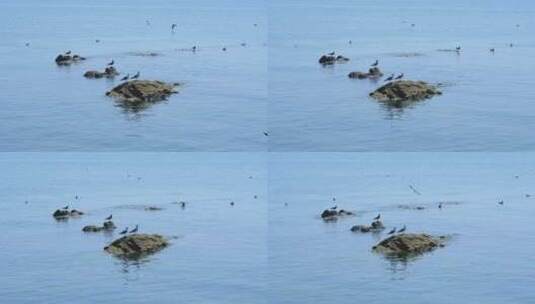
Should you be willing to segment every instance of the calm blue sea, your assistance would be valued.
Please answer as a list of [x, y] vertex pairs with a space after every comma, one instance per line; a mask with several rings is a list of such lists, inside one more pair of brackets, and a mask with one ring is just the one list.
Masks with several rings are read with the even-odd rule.
[[[93, 0], [22, 0], [0, 2], [0, 103], [0, 150], [7, 151], [254, 151], [265, 150], [267, 86], [267, 19], [264, 1], [210, 0], [159, 0], [151, 1]], [[132, 75], [139, 71], [142, 79], [158, 80], [183, 83], [179, 94], [142, 112], [133, 113], [117, 106], [114, 101], [103, 94], [121, 81], [89, 80], [82, 77], [85, 71], [93, 69], [101, 70], [113, 59], [119, 72]], [[86, 56], [89, 60], [67, 68], [58, 68], [53, 61], [56, 55], [68, 50]], [[134, 56], [139, 52], [155, 52], [162, 55], [157, 57]], [[178, 25], [175, 34], [170, 33], [173, 22]], [[193, 45], [199, 47], [196, 53], [189, 51]]]
[[[531, 150], [535, 148], [535, 139], [531, 130], [535, 129], [533, 77], [535, 66], [535, 1], [463, 0], [439, 1], [409, 0], [343, 0], [333, 1], [311, 0], [269, 0], [269, 128], [272, 132], [269, 149], [273, 151], [502, 151]], [[384, 82], [348, 79], [347, 74], [352, 71], [366, 71], [376, 59], [386, 75], [404, 73], [406, 79], [445, 84], [442, 96], [403, 109], [387, 107], [369, 98], [368, 94]], [[350, 62], [323, 69], [317, 61], [321, 55], [332, 51], [350, 58]], [[460, 56], [453, 52], [439, 52], [438, 49], [453, 49], [457, 46], [463, 47]], [[408, 53], [419, 56], [402, 57]], [[490, 48], [495, 48], [495, 53], [491, 55]]]

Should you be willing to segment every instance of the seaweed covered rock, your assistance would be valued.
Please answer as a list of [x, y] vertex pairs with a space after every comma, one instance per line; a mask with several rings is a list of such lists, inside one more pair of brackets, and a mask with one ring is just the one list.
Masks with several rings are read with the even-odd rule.
[[373, 247], [372, 249], [376, 252], [392, 256], [399, 256], [416, 255], [436, 249], [438, 247], [443, 247], [444, 245], [445, 237], [436, 237], [426, 234], [418, 234], [410, 233], [406, 234], [401, 234], [395, 235], [383, 240]]
[[84, 213], [75, 209], [70, 210], [64, 209], [58, 209], [53, 213], [53, 217], [57, 219], [67, 219], [71, 217], [78, 217], [84, 214]]
[[174, 89], [179, 84], [171, 84], [159, 81], [139, 80], [131, 80], [123, 83], [117, 86], [110, 91], [105, 95], [117, 98], [121, 102], [133, 104], [146, 103], [151, 103], [167, 99], [171, 95], [178, 92]]
[[113, 255], [121, 258], [130, 259], [136, 259], [156, 252], [168, 246], [169, 242], [163, 236], [155, 234], [132, 234], [119, 238], [104, 248], [104, 250]]
[[55, 59], [56, 64], [61, 65], [68, 65], [79, 62], [85, 60], [86, 60], [86, 58], [75, 54], [76, 55], [66, 54], [59, 54]]
[[121, 74], [113, 67], [107, 67], [103, 72], [91, 70], [92, 71], [87, 71], [84, 75], [84, 77], [92, 79], [109, 78], [113, 78], [118, 75]]
[[347, 77], [354, 79], [369, 79], [367, 78], [375, 79], [379, 78], [383, 76], [383, 74], [379, 68], [377, 67], [371, 67], [368, 72], [357, 72], [359, 71], [349, 73]]
[[370, 94], [371, 97], [379, 101], [384, 102], [392, 103], [410, 101], [418, 101], [430, 98], [436, 95], [442, 94], [437, 87], [422, 81], [399, 80], [397, 81], [390, 82], [382, 86]]

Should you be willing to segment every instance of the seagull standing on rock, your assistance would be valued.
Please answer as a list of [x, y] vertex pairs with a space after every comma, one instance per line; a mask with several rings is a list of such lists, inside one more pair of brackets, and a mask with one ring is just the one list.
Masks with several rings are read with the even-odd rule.
[[381, 218], [381, 214], [379, 214], [373, 219], [375, 220], [379, 220]]
[[123, 235], [127, 233], [128, 233], [128, 227], [127, 227], [122, 231], [121, 230], [120, 234]]
[[113, 60], [107, 64], [109, 65], [107, 66], [113, 66], [114, 64], [114, 60]]
[[378, 66], [379, 62], [377, 59], [371, 66], [374, 67]]
[[128, 233], [132, 233], [130, 234], [138, 232], [138, 228], [139, 228], [137, 224], [134, 229], [133, 229]]
[[111, 220], [113, 216], [111, 214], [105, 219], [107, 220]]
[[394, 74], [391, 75], [391, 76], [385, 79], [385, 83], [386, 82], [390, 81], [394, 79]]
[[402, 228], [397, 232], [400, 233], [405, 232], [406, 231], [406, 227], [404, 224], [403, 228]]
[[125, 81], [129, 79], [130, 77], [130, 76], [128, 73], [126, 76], [121, 79], [121, 81]]
[[140, 74], [139, 70], [135, 75], [130, 78], [132, 79], [138, 79], [140, 75]]
[[390, 231], [389, 230], [388, 235], [391, 235], [395, 233], [396, 231], [396, 227], [395, 227]]
[[402, 77], [404, 77], [404, 73], [402, 73], [395, 78], [397, 80], [404, 78]]

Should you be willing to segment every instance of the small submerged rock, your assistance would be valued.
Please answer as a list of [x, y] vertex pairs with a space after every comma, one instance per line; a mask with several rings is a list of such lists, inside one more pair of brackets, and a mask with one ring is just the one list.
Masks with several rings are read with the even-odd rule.
[[105, 94], [108, 96], [114, 97], [124, 103], [133, 105], [145, 103], [152, 103], [166, 99], [171, 95], [178, 92], [174, 88], [180, 84], [172, 84], [159, 81], [139, 80], [133, 80], [122, 83]]
[[446, 239], [444, 236], [436, 237], [426, 234], [403, 233], [401, 234], [395, 235], [383, 240], [373, 247], [372, 249], [376, 252], [384, 254], [388, 256], [401, 256], [416, 255], [431, 251], [439, 247], [443, 247]]
[[115, 224], [111, 221], [107, 221], [103, 223], [103, 226], [90, 225], [83, 227], [82, 231], [85, 232], [91, 232], [110, 231], [111, 231], [117, 228], [116, 227]]
[[53, 213], [53, 217], [57, 219], [67, 219], [71, 217], [78, 217], [84, 214], [84, 213], [75, 209], [70, 210], [62, 209], [58, 209]]
[[357, 71], [349, 73], [347, 77], [354, 79], [366, 79], [370, 78], [371, 79], [375, 79], [379, 78], [383, 76], [383, 74], [378, 67], [371, 67], [368, 72], [361, 72]]
[[338, 217], [355, 215], [354, 214], [354, 213], [350, 211], [347, 211], [343, 209], [341, 209], [338, 211], [330, 209], [325, 209], [321, 214], [321, 218], [325, 220], [325, 221], [336, 220], [338, 219]]
[[75, 54], [76, 55], [64, 54], [59, 54], [55, 59], [56, 64], [61, 65], [68, 65], [79, 62], [85, 60], [86, 60], [86, 58]]
[[168, 246], [169, 244], [168, 240], [162, 236], [157, 234], [132, 234], [120, 238], [114, 241], [103, 249], [116, 257], [128, 259], [136, 259], [156, 252]]
[[441, 95], [441, 93], [436, 86], [428, 84], [422, 81], [399, 80], [397, 81], [389, 82], [376, 90], [370, 94], [371, 97], [381, 102], [394, 103], [399, 103], [409, 101], [418, 101], [430, 98], [436, 95]]
[[113, 67], [107, 67], [104, 72], [97, 71], [91, 70], [86, 72], [83, 76], [87, 78], [94, 79], [98, 79], [106, 77], [107, 78], [113, 78], [118, 75], [121, 74]]
[[350, 61], [350, 59], [346, 57], [339, 55], [338, 56], [332, 55], [322, 55], [318, 61], [318, 62], [323, 65], [331, 65], [337, 63], [344, 63]]
[[356, 225], [351, 228], [351, 231], [354, 232], [368, 233], [369, 232], [378, 232], [384, 230], [385, 228], [383, 224], [380, 220], [375, 220], [375, 221], [370, 224], [372, 225]]

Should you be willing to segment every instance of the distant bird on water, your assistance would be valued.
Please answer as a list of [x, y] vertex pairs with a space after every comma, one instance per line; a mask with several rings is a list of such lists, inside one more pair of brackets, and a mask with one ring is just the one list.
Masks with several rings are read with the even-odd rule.
[[406, 231], [406, 227], [404, 224], [403, 229], [402, 227], [399, 231], [398, 229], [398, 233], [401, 233]]
[[69, 55], [72, 53], [70, 49], [69, 51], [68, 51], [64, 54]]
[[394, 234], [396, 231], [396, 227], [393, 228], [393, 229], [388, 232], [388, 235]]
[[174, 31], [175, 31], [175, 30], [177, 26], [177, 24], [172, 24], [171, 26], [171, 30]]
[[30, 43], [26, 42], [28, 43], [25, 43], [25, 46], [28, 47], [30, 46]]
[[351, 44], [352, 44], [352, 40], [349, 40], [348, 43]]
[[269, 133], [264, 131], [263, 133], [265, 136], [269, 136]]
[[404, 77], [404, 73], [402, 73], [395, 78], [396, 80], [401, 79]]
[[394, 79], [394, 74], [390, 74], [392, 75], [390, 76], [383, 81], [387, 82], [390, 81]]
[[113, 60], [106, 65], [110, 66], [113, 66], [114, 64], [114, 60]]
[[371, 66], [375, 67], [378, 66], [379, 62], [377, 59]]
[[441, 209], [442, 209], [442, 205], [443, 207], [442, 203], [439, 203], [438, 208]]
[[495, 48], [490, 48], [490, 52], [494, 53], [495, 52]]
[[111, 213], [107, 218], [106, 216], [106, 220], [111, 220], [113, 216], [112, 215]]
[[122, 231], [121, 230], [120, 234], [123, 235], [127, 233], [128, 233], [128, 227], [127, 227]]
[[140, 74], [139, 70], [135, 75], [130, 78], [132, 79], [138, 79], [140, 75]]
[[226, 51], [227, 49], [228, 48], [224, 47], [223, 46], [222, 51]]
[[130, 77], [130, 76], [128, 73], [125, 77], [121, 78], [121, 81], [125, 81], [129, 79]]
[[336, 204], [335, 206], [334, 206], [329, 209], [333, 210], [336, 210], [337, 208]]
[[186, 202], [182, 201], [179, 203], [181, 204], [181, 208], [185, 208], [186, 206]]
[[234, 204], [234, 201], [231, 201], [230, 204], [230, 206], [234, 206], [235, 202]]
[[65, 210], [69, 209], [69, 205], [67, 205], [61, 209]]
[[461, 50], [461, 46], [457, 46], [456, 49], [457, 52], [460, 52]]
[[138, 228], [139, 228], [137, 224], [134, 229], [133, 229], [128, 233], [134, 233], [138, 232]]
[[502, 200], [497, 203], [500, 205], [504, 205], [504, 201]]
[[328, 55], [332, 56], [336, 55], [335, 54], [334, 50], [333, 52], [328, 53]]
[[197, 46], [193, 46], [192, 49], [193, 52], [196, 52], [197, 50]]
[[381, 214], [379, 214], [373, 219], [375, 220], [379, 220], [381, 218]]

